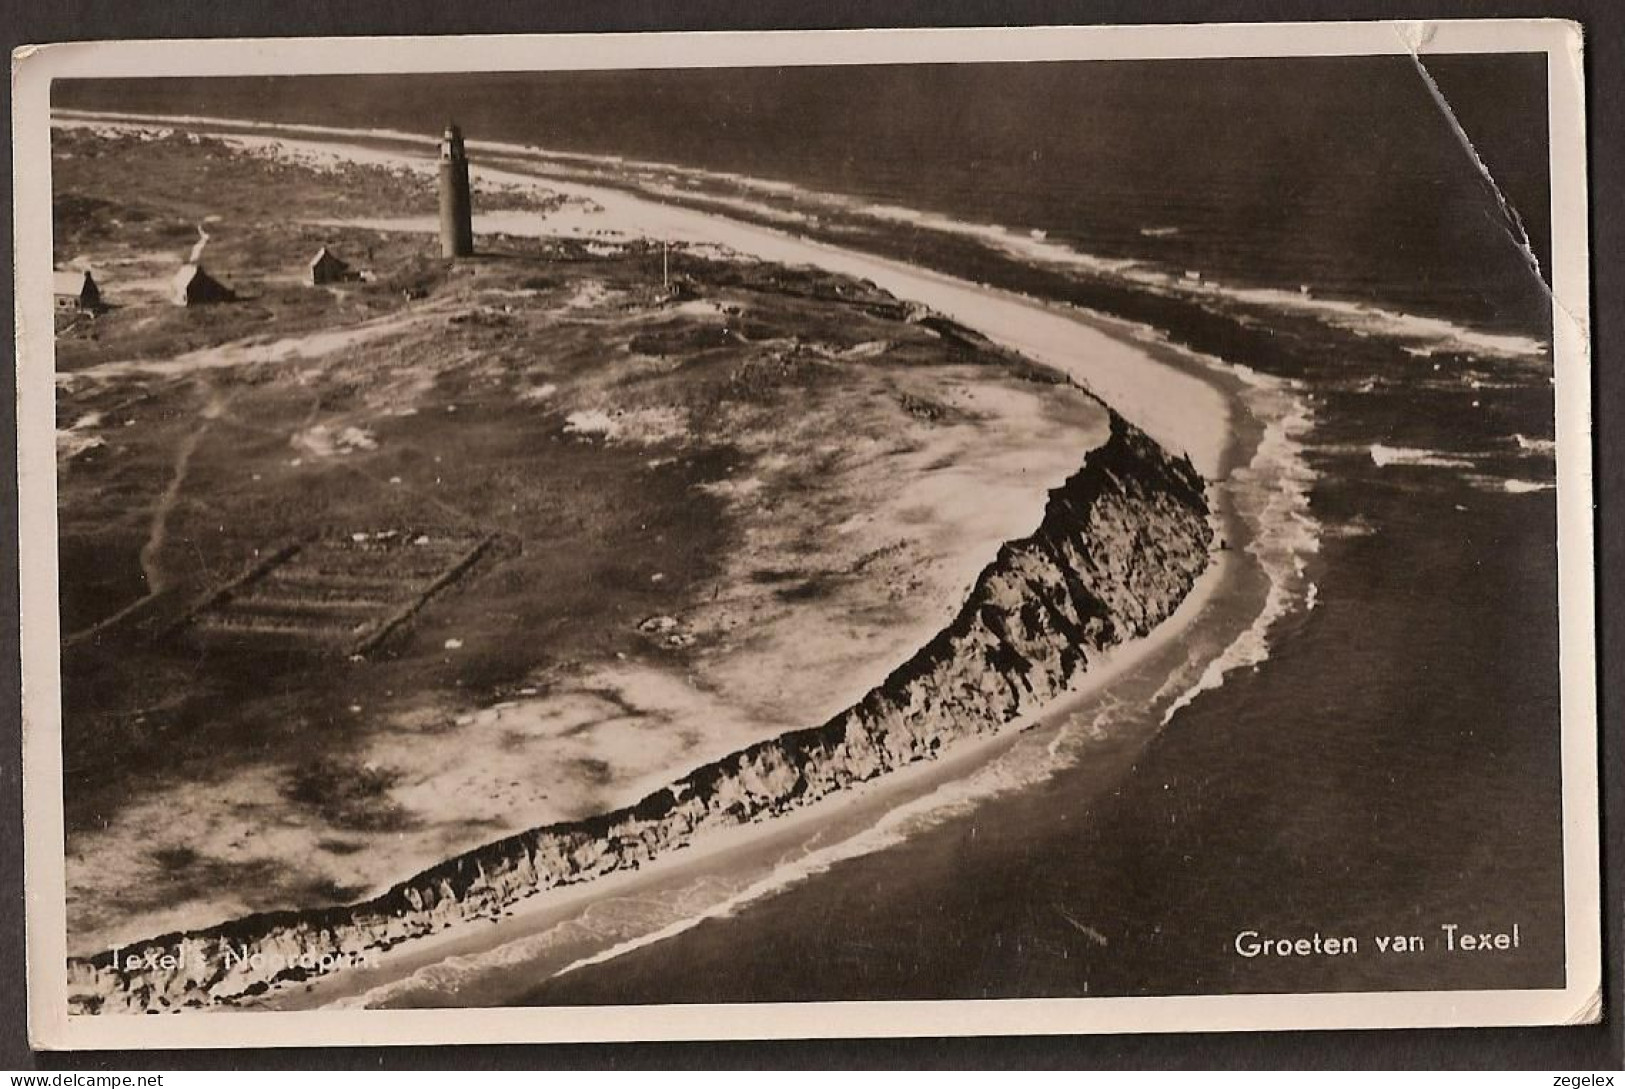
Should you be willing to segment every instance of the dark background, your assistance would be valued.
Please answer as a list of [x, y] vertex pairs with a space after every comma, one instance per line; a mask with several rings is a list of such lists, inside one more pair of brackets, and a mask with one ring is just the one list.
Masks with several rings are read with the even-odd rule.
[[[24, 955], [16, 608], [15, 473], [6, 473], [3, 533], [9, 576], [0, 582], [0, 615], [7, 617], [0, 654], [0, 681], [7, 690], [4, 749], [0, 749], [0, 875], [0, 1068], [149, 1069], [310, 1066], [363, 1068], [484, 1067], [894, 1066], [1407, 1068], [1428, 1067], [1619, 1069], [1625, 1056], [1617, 1004], [1621, 995], [1619, 854], [1622, 766], [1617, 710], [1622, 696], [1620, 572], [1625, 572], [1625, 537], [1615, 510], [1625, 469], [1620, 450], [1625, 393], [1615, 361], [1625, 306], [1620, 270], [1622, 212], [1625, 19], [1605, 0], [1546, 3], [1377, 2], [1325, 4], [1179, 0], [1075, 3], [890, 2], [881, 9], [866, 3], [644, 2], [530, 4], [503, 0], [447, 5], [431, 0], [368, 3], [301, 0], [271, 6], [245, 2], [148, 4], [63, 0], [48, 6], [3, 8], [7, 44], [115, 38], [833, 28], [871, 26], [957, 26], [1132, 22], [1221, 22], [1323, 19], [1547, 17], [1579, 20], [1586, 30], [1598, 503], [1599, 666], [1602, 682], [1605, 878], [1605, 1023], [1590, 1028], [926, 1040], [833, 1041], [136, 1053], [34, 1054], [27, 1049]], [[1475, 140], [1496, 143], [1494, 112], [1460, 119]], [[14, 447], [15, 419], [6, 413], [6, 447]]]

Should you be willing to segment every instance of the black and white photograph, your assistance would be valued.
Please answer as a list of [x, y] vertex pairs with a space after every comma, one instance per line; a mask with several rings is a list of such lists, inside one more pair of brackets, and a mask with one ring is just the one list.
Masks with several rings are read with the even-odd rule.
[[1590, 411], [1580, 37], [1571, 24], [1535, 22], [1106, 29], [94, 44], [45, 48], [17, 63], [19, 440], [31, 1019], [43, 1046], [602, 1039], [1587, 1023], [1601, 1010]]

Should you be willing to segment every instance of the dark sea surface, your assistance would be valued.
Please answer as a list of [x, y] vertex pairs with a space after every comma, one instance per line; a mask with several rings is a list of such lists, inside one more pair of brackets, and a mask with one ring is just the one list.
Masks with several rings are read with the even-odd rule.
[[[1500, 226], [1500, 213], [1409, 58], [1383, 57], [505, 74], [57, 82], [53, 105], [392, 129], [434, 135], [452, 119], [473, 139], [508, 141], [734, 172], [1011, 227], [1044, 230], [1093, 254], [1149, 258], [1224, 279], [1382, 299], [1501, 326], [1541, 326], [1545, 314]], [[1429, 57], [1428, 65], [1500, 186], [1522, 214], [1543, 267], [1548, 249], [1544, 56]], [[1162, 227], [1179, 234], [1145, 236]]]
[[[433, 132], [452, 114], [473, 137], [751, 175], [845, 198], [839, 209], [791, 195], [774, 206], [820, 210], [810, 230], [991, 283], [1121, 316], [1282, 385], [1313, 421], [1290, 437], [1306, 470], [1307, 508], [1266, 648], [1162, 722], [1171, 672], [1127, 678], [1111, 704], [1090, 709], [1097, 749], [864, 852], [854, 853], [668, 938], [551, 979], [537, 973], [495, 1000], [538, 1004], [1193, 993], [1561, 986], [1564, 980], [1558, 706], [1553, 392], [1547, 293], [1512, 239], [1517, 233], [1407, 58], [982, 66], [57, 84], [56, 105]], [[1525, 228], [1540, 268], [1548, 265], [1544, 59], [1539, 57], [1429, 59], [1429, 69]], [[870, 204], [916, 209], [1142, 270], [1140, 281], [1104, 265], [1033, 258], [936, 225], [863, 224]], [[1360, 957], [1245, 959], [1233, 951], [1240, 930], [1271, 936], [1357, 935]], [[1440, 925], [1520, 932], [1518, 950], [1478, 955], [1445, 951]], [[492, 993], [442, 983], [397, 1005], [490, 1001]], [[1376, 934], [1425, 935], [1427, 952], [1405, 957], [1374, 952]], [[1235, 608], [1256, 609], [1268, 589], [1257, 574]], [[737, 196], [742, 190], [712, 177], [697, 188]]]

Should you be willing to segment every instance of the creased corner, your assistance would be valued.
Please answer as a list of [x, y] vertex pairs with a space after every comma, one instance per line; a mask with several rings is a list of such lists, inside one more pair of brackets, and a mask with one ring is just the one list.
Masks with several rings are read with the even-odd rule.
[[1570, 1025], [1583, 1025], [1599, 1023], [1602, 1019], [1603, 1006], [1602, 991], [1600, 985], [1582, 1005], [1577, 1008], [1564, 1023]]

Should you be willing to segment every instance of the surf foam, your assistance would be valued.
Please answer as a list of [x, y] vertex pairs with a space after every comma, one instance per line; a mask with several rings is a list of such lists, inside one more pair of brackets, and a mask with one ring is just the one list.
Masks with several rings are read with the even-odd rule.
[[1299, 384], [1259, 374], [1243, 366], [1228, 365], [1227, 369], [1245, 382], [1244, 400], [1250, 413], [1264, 424], [1264, 434], [1249, 464], [1235, 471], [1225, 486], [1231, 508], [1248, 524], [1253, 535], [1246, 548], [1269, 580], [1264, 606], [1247, 629], [1207, 664], [1200, 676], [1167, 707], [1160, 722], [1165, 726], [1202, 694], [1222, 687], [1227, 676], [1239, 669], [1256, 668], [1269, 659], [1271, 629], [1297, 606], [1312, 608], [1319, 592], [1306, 577], [1309, 556], [1319, 552], [1321, 526], [1310, 510], [1310, 490], [1317, 475], [1307, 461], [1305, 439], [1313, 427], [1313, 413]]

